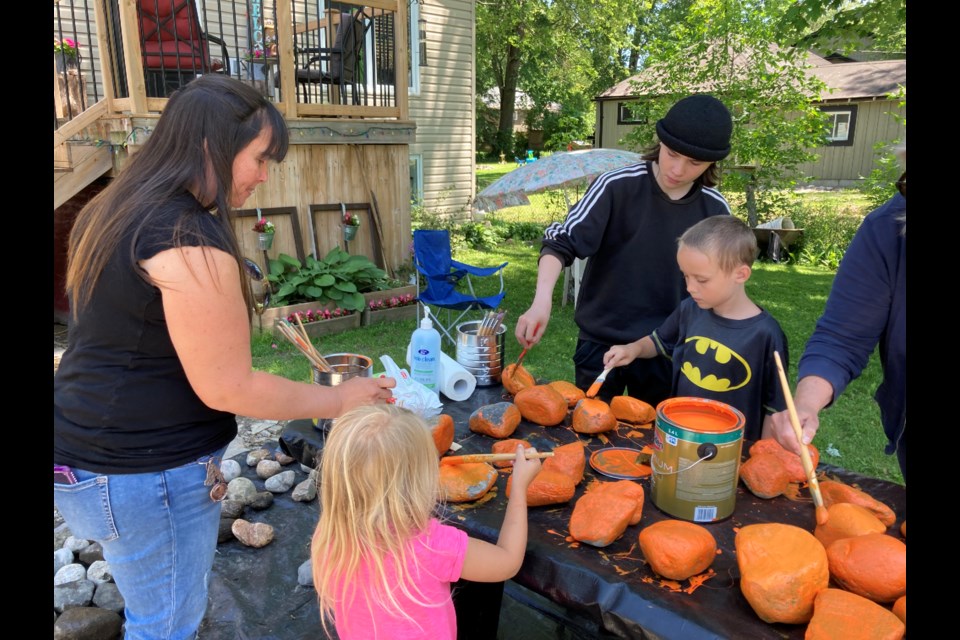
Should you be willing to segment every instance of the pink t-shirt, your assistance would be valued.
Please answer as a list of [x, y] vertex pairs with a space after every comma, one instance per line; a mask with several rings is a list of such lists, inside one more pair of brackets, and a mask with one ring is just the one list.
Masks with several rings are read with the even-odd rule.
[[[431, 519], [426, 532], [415, 538], [408, 564], [408, 574], [415, 579], [419, 575], [418, 588], [424, 597], [418, 599], [433, 603], [446, 603], [437, 607], [424, 607], [404, 598], [399, 591], [397, 597], [402, 610], [411, 616], [415, 622], [392, 616], [372, 602], [373, 619], [367, 605], [367, 596], [372, 575], [366, 566], [361, 566], [355, 586], [356, 594], [351, 607], [336, 606], [334, 610], [337, 633], [341, 640], [421, 640], [455, 640], [457, 635], [455, 611], [451, 597], [451, 583], [459, 579], [465, 557], [468, 537], [465, 532]], [[388, 578], [395, 574], [391, 566], [385, 568]]]

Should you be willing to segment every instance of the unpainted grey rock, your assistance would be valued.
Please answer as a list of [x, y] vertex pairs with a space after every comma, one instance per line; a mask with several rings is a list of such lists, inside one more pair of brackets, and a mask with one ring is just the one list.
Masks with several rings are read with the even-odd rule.
[[274, 540], [274, 529], [271, 525], [264, 523], [252, 523], [242, 519], [238, 519], [233, 522], [232, 529], [233, 533], [240, 542], [245, 545], [256, 548], [262, 548]]
[[282, 469], [280, 463], [275, 460], [264, 459], [257, 463], [256, 468], [256, 473], [259, 478], [266, 480], [280, 473]]
[[252, 480], [244, 477], [237, 477], [228, 484], [226, 499], [231, 500], [238, 500], [246, 505], [250, 504], [257, 492], [257, 490]]
[[93, 582], [83, 579], [67, 583], [54, 586], [54, 611], [62, 612], [71, 608], [89, 606], [94, 596], [96, 586]]
[[235, 460], [231, 459], [223, 460], [220, 466], [222, 474], [226, 482], [229, 482], [241, 475], [242, 471], [239, 463]]
[[301, 502], [307, 502], [311, 501], [316, 497], [317, 489], [315, 482], [309, 478], [297, 484], [292, 493], [291, 496], [294, 501]]
[[241, 500], [226, 499], [221, 504], [221, 518], [227, 518], [234, 519], [242, 515], [245, 505]]
[[282, 465], [285, 466], [291, 464], [296, 460], [282, 451], [277, 450], [274, 455], [275, 459]]
[[96, 561], [104, 559], [102, 545], [98, 542], [94, 542], [81, 551], [78, 555], [80, 562], [88, 566]]
[[298, 567], [298, 584], [302, 586], [309, 587], [313, 587], [312, 564], [309, 559]]
[[71, 535], [64, 541], [64, 547], [71, 549], [73, 552], [78, 553], [90, 545], [91, 541], [75, 537], [76, 536]]
[[286, 470], [265, 480], [265, 486], [267, 490], [274, 493], [283, 493], [291, 489], [296, 479], [296, 473], [292, 470]]
[[236, 518], [227, 518], [221, 517], [218, 530], [218, 538], [217, 540], [218, 544], [229, 541], [234, 538], [232, 530], [232, 526]]
[[123, 612], [125, 604], [124, 600], [116, 584], [112, 582], [106, 582], [96, 586], [94, 597], [92, 602], [96, 606], [119, 614]]
[[86, 577], [97, 585], [112, 581], [113, 577], [108, 564], [105, 560], [97, 560], [88, 567]]
[[72, 533], [66, 523], [64, 523], [54, 527], [54, 550], [62, 548], [69, 537], [72, 537]]
[[55, 623], [53, 636], [54, 640], [115, 640], [121, 637], [122, 619], [118, 614], [108, 610], [94, 607], [70, 608], [60, 616]]
[[260, 491], [255, 495], [248, 505], [251, 509], [259, 511], [269, 508], [274, 503], [274, 495], [269, 491]]
[[247, 466], [254, 467], [262, 460], [272, 458], [272, 452], [265, 448], [260, 448], [248, 452], [246, 459]]
[[305, 473], [311, 473], [314, 469], [308, 466], [301, 463], [299, 466], [300, 466], [300, 470]]
[[72, 551], [66, 548], [61, 548], [54, 551], [54, 574], [56, 575], [61, 568], [74, 562], [74, 555]]
[[73, 563], [64, 566], [55, 573], [54, 580], [54, 586], [80, 580], [86, 579], [86, 568], [81, 564], [77, 563]]

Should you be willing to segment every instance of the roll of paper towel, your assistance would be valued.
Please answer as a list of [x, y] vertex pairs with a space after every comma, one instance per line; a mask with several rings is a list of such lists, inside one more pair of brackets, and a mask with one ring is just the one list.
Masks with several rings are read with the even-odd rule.
[[[475, 376], [454, 360], [441, 351], [440, 357], [441, 365], [439, 380], [440, 391], [449, 399], [453, 401], [462, 401], [468, 399], [475, 390], [477, 382]], [[411, 367], [411, 351], [409, 343], [406, 352], [406, 363]]]

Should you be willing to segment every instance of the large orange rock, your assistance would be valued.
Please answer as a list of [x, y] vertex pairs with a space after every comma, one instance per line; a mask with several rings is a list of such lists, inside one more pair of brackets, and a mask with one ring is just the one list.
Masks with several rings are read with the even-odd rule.
[[[511, 439], [501, 440], [494, 443], [491, 448], [491, 453], [496, 454], [508, 453], [515, 454], [517, 445], [521, 445], [526, 449], [533, 447], [527, 440], [509, 438]], [[514, 465], [514, 460], [506, 460], [504, 461], [496, 461], [492, 464], [498, 468], [511, 467]]]
[[543, 460], [541, 467], [542, 471], [556, 471], [567, 475], [576, 486], [582, 481], [586, 464], [585, 448], [582, 442], [576, 440], [575, 442], [559, 446], [553, 449], [554, 456]]
[[759, 618], [769, 623], [799, 624], [808, 622], [813, 614], [814, 600], [819, 592], [827, 588], [830, 576], [826, 552], [820, 542], [809, 532], [797, 526], [777, 523], [745, 525], [735, 536], [735, 550], [741, 575], [740, 590]]
[[575, 432], [587, 434], [605, 433], [616, 429], [618, 422], [606, 401], [595, 398], [584, 398], [577, 403], [572, 415], [572, 427]]
[[899, 640], [905, 636], [905, 623], [900, 620], [890, 611], [866, 598], [840, 589], [828, 588], [821, 591], [815, 598], [813, 615], [806, 629], [805, 640]]
[[[576, 490], [576, 485], [568, 475], [554, 470], [549, 470], [541, 467], [541, 470], [528, 486], [527, 493], [527, 506], [533, 507], [565, 503], [572, 499]], [[513, 476], [507, 480], [506, 493], [508, 500], [511, 492]]]
[[830, 574], [837, 583], [847, 590], [879, 603], [890, 603], [906, 593], [906, 545], [900, 540], [883, 533], [874, 533], [854, 537], [839, 539], [826, 548]]
[[554, 426], [563, 422], [568, 410], [567, 403], [563, 396], [555, 389], [549, 385], [543, 384], [523, 388], [515, 394], [514, 401], [523, 418], [533, 423], [545, 426]]
[[894, 603], [892, 608], [892, 612], [906, 625], [906, 596], [904, 595], [897, 599]]
[[485, 463], [465, 463], [461, 464], [440, 464], [440, 487], [443, 498], [448, 502], [453, 503], [470, 502], [482, 498], [491, 488], [495, 484], [497, 477], [497, 471], [492, 465]]
[[[789, 475], [791, 482], [807, 482], [807, 476], [803, 466], [801, 457], [784, 449], [774, 438], [765, 438], [755, 442], [750, 448], [749, 455], [752, 457], [761, 453], [771, 453], [779, 457]], [[819, 450], [812, 444], [807, 444], [813, 468], [816, 469], [819, 462]]]
[[755, 455], [751, 455], [739, 468], [739, 477], [750, 491], [759, 498], [768, 499], [776, 497], [784, 493], [790, 483], [790, 474], [777, 454], [759, 452]]
[[431, 432], [436, 449], [441, 456], [447, 452], [452, 444], [455, 433], [455, 427], [453, 418], [446, 414], [440, 414], [435, 422], [431, 427]]
[[886, 529], [882, 522], [872, 513], [863, 507], [850, 503], [836, 503], [827, 508], [828, 518], [824, 524], [817, 524], [814, 534], [826, 550], [834, 541], [844, 538], [874, 533], [883, 533]]
[[639, 544], [644, 557], [655, 572], [664, 577], [675, 580], [683, 580], [706, 570], [712, 563], [716, 555], [716, 541], [712, 534], [702, 525], [679, 520], [663, 520], [643, 528], [638, 537]]
[[632, 498], [612, 492], [591, 491], [580, 497], [575, 504], [569, 523], [569, 533], [574, 539], [596, 547], [605, 547], [617, 540], [623, 535], [635, 511], [636, 503]]
[[656, 417], [656, 411], [654, 407], [644, 401], [625, 395], [612, 397], [610, 404], [611, 409], [617, 419], [626, 422], [636, 424], [642, 424], [653, 422]]
[[500, 402], [479, 407], [472, 413], [469, 419], [469, 429], [474, 432], [500, 439], [507, 438], [515, 431], [521, 420], [520, 410], [513, 403], [505, 402]]
[[558, 380], [550, 382], [549, 385], [558, 391], [564, 398], [567, 402], [568, 408], [571, 409], [575, 407], [577, 402], [585, 397], [584, 391], [567, 381]]
[[634, 525], [639, 523], [642, 517], [643, 508], [645, 501], [645, 495], [643, 486], [631, 480], [621, 480], [612, 482], [598, 482], [592, 491], [596, 491], [625, 496], [634, 501], [635, 507], [634, 512], [631, 517], [629, 524]]
[[535, 379], [521, 364], [518, 368], [515, 362], [506, 366], [501, 374], [501, 383], [508, 392], [515, 395], [522, 389], [537, 384]]
[[896, 522], [896, 514], [890, 507], [861, 490], [838, 481], [828, 480], [819, 481], [820, 490], [825, 506], [843, 502], [857, 504], [869, 510], [888, 528]]

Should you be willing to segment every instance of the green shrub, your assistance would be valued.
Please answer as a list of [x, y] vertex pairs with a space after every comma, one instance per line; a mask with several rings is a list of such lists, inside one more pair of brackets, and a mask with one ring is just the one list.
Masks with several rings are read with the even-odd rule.
[[271, 300], [271, 307], [277, 307], [304, 302], [331, 303], [348, 310], [362, 311], [366, 305], [362, 293], [377, 290], [387, 279], [387, 273], [379, 268], [365, 256], [351, 255], [336, 246], [320, 261], [312, 255], [307, 256], [305, 263], [301, 264], [296, 258], [282, 253], [275, 259], [270, 259], [268, 279], [276, 288]]

